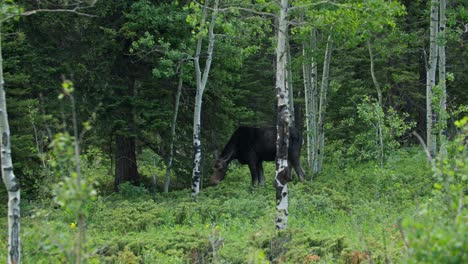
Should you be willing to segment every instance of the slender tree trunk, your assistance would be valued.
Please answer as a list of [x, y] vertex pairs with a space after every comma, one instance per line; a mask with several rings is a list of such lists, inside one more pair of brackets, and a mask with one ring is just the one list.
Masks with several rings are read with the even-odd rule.
[[377, 113], [378, 117], [377, 132], [377, 136], [379, 144], [380, 150], [379, 160], [381, 169], [383, 167], [384, 159], [384, 147], [382, 125], [383, 127], [383, 120], [381, 120], [381, 113], [383, 113], [382, 95], [382, 91], [379, 83], [376, 77], [375, 72], [374, 61], [374, 57], [370, 40], [368, 40], [368, 46], [370, 61], [370, 69], [373, 82], [377, 92], [378, 97], [379, 109], [378, 108], [379, 113]]
[[446, 17], [446, 0], [440, 0], [440, 10], [439, 14], [440, 18], [439, 25], [439, 35], [441, 39], [442, 44], [438, 46], [439, 54], [439, 84], [441, 91], [440, 95], [439, 110], [439, 136], [440, 152], [443, 157], [447, 157], [447, 150], [446, 146], [447, 136], [447, 116], [446, 103], [447, 99], [446, 86], [446, 55], [445, 51], [446, 41], [445, 31], [447, 18]]
[[[157, 184], [157, 176], [155, 171], [152, 176], [152, 196], [154, 201], [156, 201]], [[153, 163], [153, 165], [156, 169], [157, 165], [157, 156], [154, 156]]]
[[[316, 30], [312, 30], [310, 41], [306, 41], [303, 46], [303, 61], [304, 88], [306, 113], [307, 143], [307, 155], [309, 168], [312, 169], [317, 160], [317, 108], [317, 65], [311, 51], [316, 51], [317, 47]], [[311, 179], [312, 181], [312, 174]]]
[[312, 157], [312, 153], [313, 143], [314, 137], [312, 136], [313, 130], [312, 131], [313, 122], [311, 105], [312, 103], [311, 68], [311, 66], [308, 61], [309, 57], [310, 47], [306, 41], [303, 45], [303, 61], [302, 65], [303, 69], [304, 91], [305, 103], [306, 128], [307, 157], [308, 164], [309, 168], [312, 168], [313, 161]]
[[1, 21], [0, 23], [0, 118], [1, 148], [1, 164], [3, 181], [8, 192], [8, 264], [14, 264], [20, 263], [20, 186], [17, 179], [14, 174], [11, 153], [10, 136], [10, 132], [8, 120], [5, 91], [4, 87], [3, 66], [1, 30]]
[[426, 144], [430, 152], [432, 157], [434, 157], [436, 153], [436, 139], [434, 136], [434, 126], [436, 123], [436, 115], [433, 109], [432, 103], [433, 97], [433, 92], [432, 90], [435, 85], [438, 52], [437, 48], [436, 39], [438, 29], [439, 9], [439, 0], [432, 0], [431, 3], [430, 30], [430, 49], [429, 60], [427, 64], [426, 91]]
[[290, 120], [288, 105], [288, 91], [286, 87], [287, 57], [286, 43], [288, 26], [287, 17], [288, 0], [281, 0], [276, 53], [277, 57], [276, 70], [276, 86], [278, 103], [277, 128], [276, 165], [276, 175], [275, 179], [276, 197], [276, 229], [284, 229], [287, 227], [288, 217], [288, 188], [287, 183], [290, 178], [290, 173], [288, 165], [289, 126]]
[[313, 174], [316, 175], [321, 171], [323, 162], [324, 152], [325, 133], [324, 129], [325, 123], [325, 119], [327, 100], [327, 94], [329, 83], [329, 71], [331, 60], [333, 47], [333, 43], [330, 34], [327, 40], [322, 76], [322, 81], [320, 91], [318, 118], [317, 131], [318, 129], [317, 138], [317, 158], [313, 168]]
[[287, 81], [286, 83], [289, 95], [289, 101], [290, 121], [291, 119], [290, 125], [294, 127], [296, 126], [295, 117], [294, 99], [293, 86], [293, 82], [292, 63], [291, 52], [289, 42], [289, 40], [287, 40], [287, 64], [288, 62], [287, 71]]
[[[39, 93], [39, 100], [41, 113], [45, 116], [46, 114], [44, 104], [45, 106], [44, 98], [42, 93]], [[46, 129], [49, 141], [51, 141], [53, 140], [53, 136], [52, 131], [50, 128], [50, 127], [46, 121], [44, 124], [44, 125]]]
[[183, 65], [184, 64], [180, 63], [179, 68], [180, 69], [178, 86], [175, 100], [174, 113], [172, 125], [171, 130], [171, 140], [168, 161], [167, 161], [164, 191], [166, 194], [169, 190], [170, 182], [170, 174], [172, 167], [173, 163], [174, 143], [175, 138], [176, 126], [177, 119], [179, 107], [180, 98], [183, 84]]
[[[73, 94], [70, 94], [70, 98], [72, 107], [72, 116], [73, 114], [72, 120], [74, 135], [74, 151], [75, 165], [77, 177], [77, 186], [82, 187], [82, 182], [81, 184], [82, 178], [81, 170], [80, 151], [79, 139], [78, 126], [78, 120], [76, 114], [76, 107], [75, 100]], [[85, 242], [85, 216], [83, 210], [83, 208], [79, 208], [78, 211], [79, 212], [78, 219], [78, 231], [77, 242], [75, 246], [76, 264], [82, 264], [83, 245]]]
[[370, 60], [371, 74], [374, 85], [375, 88], [377, 93], [379, 105], [382, 106], [382, 91], [379, 83], [376, 77], [375, 72], [374, 57], [370, 40], [368, 40], [367, 45], [368, 43], [368, 48]]
[[[194, 196], [198, 195], [200, 189], [201, 175], [201, 169], [202, 165], [201, 160], [202, 156], [201, 133], [201, 117], [202, 99], [204, 91], [205, 90], [211, 66], [213, 52], [215, 39], [214, 32], [214, 27], [217, 17], [219, 0], [215, 0], [214, 6], [211, 19], [208, 30], [208, 44], [207, 57], [204, 70], [202, 75], [200, 64], [200, 59], [203, 37], [201, 33], [197, 43], [196, 55], [195, 53], [194, 59], [197, 89], [195, 100], [193, 131], [193, 146], [194, 160], [192, 176], [192, 195]], [[201, 27], [201, 31], [203, 31], [205, 26], [208, 12], [208, 7], [209, 1], [205, 1], [205, 4], [203, 10], [204, 15]]]
[[[115, 176], [114, 189], [118, 192], [118, 186], [125, 182], [130, 182], [135, 185], [139, 183], [139, 177], [137, 168], [136, 151], [136, 140], [134, 135], [135, 131], [134, 122], [134, 106], [131, 106], [121, 111], [126, 115], [127, 127], [124, 131], [117, 131], [115, 141], [116, 145], [115, 166]], [[128, 85], [127, 96], [133, 97], [135, 93], [136, 80], [132, 77], [129, 81]]]
[[[311, 74], [312, 98], [311, 102], [312, 116], [312, 128], [313, 146], [312, 150], [313, 150], [312, 154], [313, 166], [318, 163], [318, 144], [317, 140], [318, 130], [318, 66], [316, 61], [314, 57], [312, 57], [311, 68], [312, 73]], [[315, 51], [317, 50], [317, 31], [314, 29], [311, 36], [311, 42], [312, 50]], [[311, 178], [312, 180], [313, 175], [312, 173]]]
[[49, 179], [49, 169], [44, 158], [44, 153], [42, 150], [43, 146], [44, 145], [40, 143], [39, 134], [35, 123], [33, 122], [35, 121], [31, 121], [31, 124], [33, 128], [35, 141], [36, 143], [36, 147], [38, 155], [38, 157], [41, 161], [41, 167], [47, 179], [48, 177]]

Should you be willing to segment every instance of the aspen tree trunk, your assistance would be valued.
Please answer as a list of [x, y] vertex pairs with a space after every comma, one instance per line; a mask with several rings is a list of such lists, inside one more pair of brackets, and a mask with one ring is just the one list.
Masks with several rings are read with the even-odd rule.
[[[153, 200], [156, 201], [157, 184], [157, 176], [155, 171], [152, 176], [152, 191], [151, 189]], [[156, 155], [153, 159], [153, 165], [156, 169], [157, 165], [157, 157]]]
[[20, 235], [19, 237], [20, 229], [20, 186], [14, 174], [13, 169], [11, 153], [10, 136], [5, 93], [4, 87], [3, 66], [1, 30], [1, 22], [0, 25], [0, 118], [1, 148], [1, 164], [3, 181], [8, 192], [8, 259], [7, 263], [12, 264], [20, 264]]
[[[211, 19], [208, 30], [208, 41], [207, 58], [205, 63], [205, 67], [202, 75], [200, 64], [200, 59], [203, 37], [201, 32], [197, 44], [196, 53], [194, 57], [194, 63], [195, 65], [197, 90], [195, 99], [193, 131], [193, 142], [194, 160], [192, 176], [192, 195], [194, 196], [198, 195], [200, 189], [201, 175], [201, 160], [202, 156], [201, 135], [200, 126], [201, 128], [201, 117], [202, 99], [204, 91], [205, 90], [211, 65], [215, 38], [213, 31], [218, 13], [218, 8], [219, 0], [215, 0], [214, 6]], [[202, 20], [201, 31], [204, 29], [208, 12], [208, 7], [209, 1], [205, 1], [203, 12], [204, 16]]]
[[281, 0], [276, 53], [277, 57], [276, 70], [276, 86], [278, 103], [277, 122], [276, 170], [275, 184], [276, 192], [276, 229], [284, 229], [287, 227], [288, 217], [288, 188], [287, 183], [290, 178], [290, 173], [288, 165], [289, 126], [290, 120], [288, 105], [288, 91], [286, 87], [287, 57], [286, 43], [288, 26], [287, 17], [288, 0]]
[[[74, 134], [74, 156], [76, 165], [75, 170], [76, 168], [77, 180], [77, 186], [82, 187], [81, 181], [82, 181], [81, 167], [80, 154], [79, 135], [78, 130], [78, 122], [76, 114], [76, 107], [75, 100], [73, 94], [70, 94], [70, 98], [72, 107], [72, 111], [73, 119], [72, 121]], [[77, 241], [75, 247], [76, 260], [75, 261], [76, 264], [82, 264], [83, 245], [85, 242], [85, 216], [83, 212], [83, 208], [80, 208], [78, 218], [78, 232]]]
[[173, 162], [174, 145], [176, 125], [179, 107], [180, 98], [183, 84], [183, 65], [182, 63], [178, 66], [180, 67], [179, 78], [178, 86], [175, 100], [174, 113], [172, 125], [171, 130], [171, 139], [169, 155], [167, 164], [166, 169], [165, 183], [164, 188], [164, 192], [167, 193], [169, 189], [170, 181], [170, 172], [172, 168]]
[[317, 159], [317, 84], [317, 64], [311, 52], [317, 50], [316, 30], [312, 30], [310, 41], [306, 41], [303, 46], [303, 64], [304, 86], [306, 116], [307, 144], [308, 164], [310, 169], [312, 169]]
[[[368, 48], [369, 52], [371, 73], [372, 79], [378, 95], [379, 111], [383, 112], [382, 95], [382, 91], [379, 83], [376, 77], [375, 72], [374, 61], [374, 57], [370, 40], [368, 40]], [[379, 117], [381, 117], [380, 113], [378, 113], [378, 118], [379, 116], [377, 127], [377, 135], [379, 143], [380, 151], [380, 155], [379, 160], [381, 169], [383, 167], [384, 159], [384, 152], [383, 131], [382, 132], [383, 120]]]
[[431, 3], [430, 28], [430, 41], [429, 60], [427, 64], [426, 87], [426, 123], [426, 140], [427, 140], [426, 144], [429, 149], [431, 156], [434, 157], [436, 153], [436, 139], [434, 136], [434, 126], [436, 122], [436, 116], [433, 110], [432, 103], [433, 98], [433, 94], [432, 90], [435, 85], [436, 73], [438, 51], [437, 49], [436, 38], [438, 29], [439, 9], [439, 4], [438, 0], [432, 0]]
[[290, 120], [290, 125], [294, 127], [295, 127], [295, 114], [294, 105], [293, 86], [293, 82], [292, 65], [291, 60], [292, 62], [290, 46], [289, 44], [289, 40], [288, 39], [287, 48], [287, 61], [288, 65], [287, 70], [287, 82], [286, 82], [289, 95], [289, 100]]
[[446, 0], [440, 0], [440, 10], [439, 14], [440, 18], [439, 23], [439, 35], [442, 39], [442, 45], [439, 45], [438, 49], [439, 53], [439, 85], [441, 90], [439, 106], [439, 136], [440, 152], [443, 157], [447, 157], [447, 152], [446, 143], [447, 139], [446, 135], [447, 123], [447, 117], [446, 102], [447, 98], [446, 89], [446, 57], [445, 48], [446, 38], [445, 34], [446, 24], [447, 19], [446, 16]]
[[329, 70], [331, 61], [331, 57], [333, 46], [331, 35], [329, 35], [327, 41], [322, 76], [322, 81], [320, 91], [319, 107], [318, 116], [318, 122], [317, 126], [318, 131], [317, 140], [317, 160], [313, 168], [313, 174], [316, 175], [320, 172], [322, 167], [324, 154], [325, 130], [324, 132], [325, 118], [326, 109], [327, 101], [327, 92], [329, 84]]
[[311, 104], [312, 104], [311, 77], [311, 64], [308, 63], [310, 44], [309, 46], [306, 41], [303, 45], [303, 61], [302, 65], [303, 71], [304, 91], [305, 103], [306, 130], [307, 157], [307, 159], [309, 168], [312, 168], [313, 160], [312, 156], [313, 156], [312, 152], [314, 136], [312, 135], [313, 131], [312, 129], [313, 123]]
[[[313, 161], [313, 166], [315, 166], [314, 164], [318, 164], [318, 144], [317, 140], [318, 130], [318, 84], [318, 66], [316, 61], [314, 57], [312, 57], [311, 68], [312, 73], [311, 74], [312, 102], [311, 100], [312, 118], [313, 122], [312, 124], [313, 148], [312, 157]], [[315, 51], [317, 50], [317, 31], [314, 29], [311, 36], [311, 40], [312, 50]], [[312, 173], [311, 178], [312, 180], [313, 175]]]

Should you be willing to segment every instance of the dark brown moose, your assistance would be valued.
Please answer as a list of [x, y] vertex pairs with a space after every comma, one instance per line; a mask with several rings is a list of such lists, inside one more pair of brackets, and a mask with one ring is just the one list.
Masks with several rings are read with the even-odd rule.
[[[214, 162], [213, 169], [214, 171], [210, 180], [211, 185], [216, 185], [225, 178], [229, 163], [233, 160], [237, 159], [242, 164], [248, 164], [251, 174], [253, 186], [257, 186], [259, 182], [263, 186], [265, 182], [262, 163], [264, 161], [274, 161], [276, 156], [276, 128], [239, 127], [233, 134], [220, 155]], [[300, 180], [304, 181], [304, 172], [300, 164], [300, 154], [302, 143], [302, 137], [297, 129], [290, 127], [289, 145], [288, 152], [288, 162], [294, 169]]]

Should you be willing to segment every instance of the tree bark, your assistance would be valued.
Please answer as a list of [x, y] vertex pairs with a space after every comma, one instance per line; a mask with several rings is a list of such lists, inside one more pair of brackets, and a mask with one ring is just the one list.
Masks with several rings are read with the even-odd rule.
[[303, 45], [303, 61], [302, 65], [303, 71], [304, 91], [305, 103], [306, 130], [307, 157], [308, 168], [312, 168], [313, 161], [312, 157], [313, 139], [314, 139], [312, 126], [314, 122], [313, 123], [311, 104], [312, 104], [311, 67], [310, 63], [307, 60], [309, 59], [310, 45], [308, 45], [306, 41]]
[[277, 57], [276, 70], [276, 86], [278, 103], [277, 122], [276, 170], [275, 184], [276, 192], [276, 229], [284, 229], [287, 227], [288, 217], [288, 188], [287, 183], [290, 179], [290, 173], [288, 165], [289, 126], [290, 120], [288, 105], [288, 91], [286, 87], [287, 57], [286, 43], [288, 26], [287, 17], [288, 0], [281, 0], [276, 53]]
[[441, 38], [442, 45], [439, 45], [438, 49], [439, 55], [439, 86], [441, 90], [440, 92], [439, 111], [439, 135], [440, 153], [443, 157], [447, 157], [447, 149], [446, 145], [447, 137], [447, 116], [446, 103], [447, 99], [446, 86], [446, 55], [445, 50], [446, 42], [446, 38], [445, 34], [447, 17], [446, 19], [446, 0], [440, 0], [440, 10], [439, 14], [440, 18], [439, 23], [439, 35]]
[[[76, 106], [76, 102], [73, 94], [69, 94], [72, 108], [72, 120], [74, 136], [74, 152], [75, 166], [77, 177], [77, 186], [82, 187], [82, 178], [81, 167], [80, 150], [79, 137], [78, 126], [78, 122]], [[82, 256], [84, 252], [83, 251], [83, 245], [85, 242], [85, 215], [81, 207], [78, 211], [78, 232], [77, 241], [75, 247], [75, 254], [76, 259], [75, 263], [80, 264], [83, 262]]]
[[[127, 127], [121, 131], [117, 131], [115, 140], [116, 146], [115, 153], [115, 178], [114, 187], [115, 191], [118, 191], [118, 186], [125, 182], [129, 182], [136, 186], [139, 182], [139, 179], [136, 156], [136, 145], [134, 121], [134, 106], [132, 105], [121, 111], [126, 115]], [[128, 84], [127, 96], [133, 97], [135, 92], [136, 81], [134, 77], [131, 77]]]
[[288, 62], [287, 71], [287, 82], [286, 82], [289, 95], [289, 101], [290, 123], [291, 126], [295, 127], [296, 123], [295, 122], [295, 114], [294, 103], [293, 82], [292, 65], [291, 61], [292, 61], [289, 41], [288, 39], [287, 48], [287, 64]]
[[20, 263], [20, 235], [19, 237], [20, 229], [20, 186], [17, 179], [14, 174], [11, 154], [10, 136], [10, 132], [7, 112], [6, 97], [4, 87], [3, 66], [1, 30], [1, 21], [0, 24], [0, 118], [1, 148], [1, 164], [3, 181], [8, 192], [8, 264], [14, 264]]
[[[204, 91], [205, 90], [211, 66], [215, 38], [214, 33], [214, 27], [217, 17], [219, 0], [215, 0], [214, 6], [211, 19], [208, 30], [208, 41], [207, 58], [205, 63], [205, 67], [202, 75], [200, 64], [200, 57], [203, 38], [203, 34], [200, 34], [197, 44], [196, 53], [194, 57], [195, 70], [196, 74], [196, 82], [197, 90], [195, 100], [193, 130], [193, 152], [194, 161], [192, 175], [192, 195], [194, 196], [198, 195], [200, 189], [201, 175], [202, 144], [201, 143], [201, 117], [202, 99]], [[202, 32], [204, 29], [208, 12], [208, 7], [209, 1], [205, 1], [203, 12], [204, 14], [200, 31]]]
[[433, 97], [433, 92], [432, 90], [435, 85], [438, 52], [437, 48], [436, 39], [438, 29], [439, 9], [439, 4], [438, 0], [431, 0], [430, 30], [430, 41], [429, 60], [427, 64], [426, 85], [426, 144], [429, 149], [431, 156], [435, 158], [436, 150], [436, 139], [434, 136], [434, 126], [436, 123], [436, 115], [433, 109], [432, 103]]
[[333, 46], [331, 35], [329, 35], [327, 41], [322, 76], [322, 80], [320, 90], [319, 108], [318, 112], [317, 137], [317, 158], [314, 164], [313, 169], [313, 175], [315, 176], [321, 171], [323, 162], [324, 152], [325, 133], [324, 129], [325, 123], [325, 119], [327, 100], [327, 94], [329, 83], [329, 70], [331, 61]]
[[125, 182], [129, 182], [135, 185], [138, 184], [138, 177], [136, 157], [135, 150], [135, 138], [131, 136], [118, 133], [115, 139], [116, 145], [115, 168], [115, 190], [118, 191], [118, 186]]
[[[156, 201], [157, 184], [157, 176], [155, 171], [152, 176], [152, 196], [154, 201]], [[156, 169], [157, 166], [157, 156], [155, 156], [153, 160], [153, 164]]]
[[375, 72], [374, 57], [370, 40], [368, 40], [367, 45], [368, 43], [368, 48], [370, 60], [370, 66], [371, 76], [377, 93], [379, 105], [383, 106], [382, 105], [382, 91], [379, 83], [376, 77]]
[[303, 70], [305, 103], [307, 139], [307, 154], [309, 167], [311, 170], [316, 162], [317, 156], [317, 86], [317, 64], [312, 54], [317, 48], [316, 30], [312, 30], [310, 41], [306, 41], [303, 45]]
[[175, 99], [174, 112], [174, 114], [171, 129], [171, 140], [168, 160], [167, 162], [165, 180], [164, 191], [166, 194], [169, 190], [170, 182], [170, 174], [172, 167], [173, 163], [174, 143], [175, 138], [176, 126], [177, 119], [179, 107], [180, 98], [183, 84], [183, 65], [184, 64], [180, 63], [179, 68], [180, 69], [179, 74], [179, 79], [178, 86]]
[[383, 112], [382, 95], [382, 91], [379, 83], [377, 79], [375, 74], [374, 57], [370, 40], [368, 40], [368, 46], [370, 61], [370, 69], [372, 78], [376, 91], [377, 91], [379, 107], [377, 115], [378, 115], [377, 134], [380, 150], [379, 161], [381, 169], [383, 166], [385, 156], [384, 155], [384, 146], [382, 126], [383, 126], [383, 120], [381, 120], [381, 116], [380, 111]]

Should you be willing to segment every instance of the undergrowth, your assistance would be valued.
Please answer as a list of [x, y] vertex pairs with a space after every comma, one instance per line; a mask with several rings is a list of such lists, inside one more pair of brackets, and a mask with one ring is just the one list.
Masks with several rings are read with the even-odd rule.
[[[155, 202], [148, 189], [128, 185], [121, 186], [121, 192], [106, 196], [98, 196], [96, 200], [86, 206], [89, 213], [87, 224], [87, 263], [94, 263], [389, 263], [400, 263], [408, 260], [405, 245], [405, 232], [400, 224], [402, 220], [412, 217], [421, 205], [430, 199], [434, 181], [431, 170], [424, 157], [418, 150], [402, 151], [390, 157], [385, 168], [380, 168], [373, 163], [338, 166], [329, 165], [321, 175], [312, 181], [290, 183], [290, 205], [289, 224], [286, 231], [281, 232], [275, 231], [274, 218], [275, 207], [273, 182], [274, 174], [274, 163], [265, 164], [266, 186], [257, 188], [251, 187], [248, 168], [239, 166], [232, 166], [225, 180], [218, 187], [204, 187], [196, 201], [191, 197], [189, 189], [158, 194]], [[65, 263], [71, 248], [70, 240], [74, 238], [77, 228], [72, 217], [60, 208], [25, 203], [22, 222], [23, 263]], [[0, 234], [0, 248], [6, 248], [6, 225], [4, 220]], [[5, 251], [1, 250], [0, 259], [4, 258]]]

